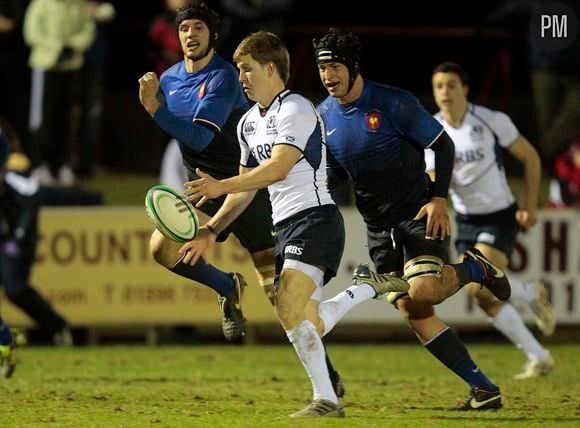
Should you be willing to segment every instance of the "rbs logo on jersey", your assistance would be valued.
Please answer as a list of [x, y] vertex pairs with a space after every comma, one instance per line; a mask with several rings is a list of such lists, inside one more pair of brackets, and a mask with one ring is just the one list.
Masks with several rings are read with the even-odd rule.
[[285, 248], [284, 253], [287, 254], [298, 255], [302, 255], [303, 251], [303, 248], [296, 245], [287, 245]]
[[254, 158], [258, 161], [263, 161], [271, 158], [272, 149], [272, 145], [266, 143], [266, 144], [254, 146], [251, 150], [251, 152]]
[[456, 156], [455, 163], [460, 165], [464, 165], [472, 162], [481, 161], [485, 157], [483, 149], [480, 148], [476, 150], [468, 150], [456, 152]]

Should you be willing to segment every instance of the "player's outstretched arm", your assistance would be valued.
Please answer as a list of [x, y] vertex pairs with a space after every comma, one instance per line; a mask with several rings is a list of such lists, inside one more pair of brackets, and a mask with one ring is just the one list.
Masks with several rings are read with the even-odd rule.
[[[205, 225], [201, 227], [195, 239], [183, 245], [180, 249], [180, 253], [184, 255], [183, 262], [191, 265], [195, 265], [198, 259], [206, 254], [216, 241], [217, 237], [244, 211], [254, 198], [256, 191], [250, 191], [241, 193], [229, 194], [220, 208], [216, 213]], [[196, 172], [200, 177], [212, 178], [208, 175], [198, 169]], [[240, 166], [240, 175], [244, 174], [250, 171], [251, 169]]]
[[527, 193], [524, 208], [517, 211], [516, 215], [516, 219], [518, 223], [522, 228], [527, 229], [533, 226], [537, 221], [537, 209], [541, 176], [541, 163], [540, 158], [537, 152], [530, 142], [524, 136], [519, 136], [514, 143], [507, 148], [510, 153], [524, 165], [524, 173]]
[[200, 199], [196, 206], [200, 206], [208, 199], [216, 198], [224, 194], [241, 193], [264, 188], [272, 184], [285, 179], [289, 172], [303, 154], [297, 147], [282, 144], [273, 146], [271, 158], [255, 168], [244, 174], [221, 180], [216, 180], [200, 171], [197, 174], [202, 178], [186, 183], [185, 188], [185, 194], [190, 201]]

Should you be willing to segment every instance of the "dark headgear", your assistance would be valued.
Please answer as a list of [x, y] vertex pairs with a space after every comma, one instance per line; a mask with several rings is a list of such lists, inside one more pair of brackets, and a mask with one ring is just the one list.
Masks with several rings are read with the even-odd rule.
[[209, 48], [212, 48], [216, 40], [220, 23], [220, 18], [219, 14], [208, 7], [206, 3], [199, 1], [192, 1], [192, 2], [178, 9], [175, 20], [176, 27], [179, 28], [180, 23], [185, 20], [192, 19], [196, 19], [204, 22], [207, 26], [210, 32], [210, 37]]
[[328, 33], [319, 39], [313, 39], [313, 47], [317, 64], [332, 62], [342, 63], [346, 66], [349, 72], [349, 92], [359, 72], [359, 62], [361, 45], [357, 36], [352, 33], [341, 33], [337, 28], [330, 28]]

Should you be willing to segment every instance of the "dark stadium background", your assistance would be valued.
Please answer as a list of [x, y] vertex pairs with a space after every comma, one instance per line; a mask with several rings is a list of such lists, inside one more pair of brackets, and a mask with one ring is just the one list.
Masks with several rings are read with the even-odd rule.
[[[312, 1], [298, 0], [285, 16], [285, 32], [283, 36], [292, 56], [290, 87], [317, 102], [324, 96], [312, 57], [311, 37], [322, 34], [330, 25], [352, 30], [359, 34], [363, 45], [362, 60], [362, 72], [365, 77], [413, 91], [431, 112], [436, 111], [430, 90], [430, 74], [434, 65], [445, 60], [454, 60], [463, 64], [470, 74], [472, 99], [510, 114], [521, 131], [533, 141], [536, 131], [530, 117], [531, 101], [526, 58], [525, 25], [515, 22], [511, 29], [491, 29], [482, 25], [488, 14], [503, 2], [497, 0], [472, 2], [454, 0], [442, 2], [426, 2], [415, 0], [399, 2], [375, 1]], [[156, 173], [163, 148], [167, 138], [149, 118], [138, 103], [137, 92], [137, 79], [151, 68], [150, 56], [151, 48], [147, 35], [149, 23], [165, 8], [162, 0], [140, 2], [114, 1], [117, 12], [116, 20], [108, 27], [109, 51], [107, 73], [107, 91], [104, 134], [99, 157], [104, 166], [116, 170], [128, 170], [145, 173]], [[219, 10], [219, 1], [210, 1], [209, 5]], [[228, 48], [218, 45], [218, 52]]]

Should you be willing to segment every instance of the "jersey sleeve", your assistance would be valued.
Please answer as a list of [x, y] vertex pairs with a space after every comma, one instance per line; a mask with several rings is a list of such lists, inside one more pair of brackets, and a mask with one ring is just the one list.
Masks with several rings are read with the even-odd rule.
[[439, 136], [443, 131], [443, 126], [425, 110], [416, 97], [404, 90], [394, 101], [390, 106], [391, 115], [396, 129], [419, 147], [424, 149], [429, 147]]
[[252, 154], [249, 146], [243, 135], [242, 128], [246, 115], [237, 123], [237, 135], [241, 153], [240, 158], [240, 165], [246, 168], [253, 168], [259, 166], [257, 161]]
[[494, 131], [498, 137], [499, 143], [502, 147], [506, 148], [513, 144], [520, 135], [518, 130], [509, 117], [509, 116], [502, 112], [494, 112], [492, 119], [493, 123], [492, 124]]
[[196, 111], [194, 114], [194, 122], [199, 121], [203, 122], [207, 125], [213, 126], [219, 132], [234, 109], [240, 98], [240, 88], [238, 79], [232, 71], [225, 69], [218, 69], [204, 84], [203, 95]]
[[318, 116], [313, 106], [304, 103], [290, 102], [282, 105], [283, 113], [278, 116], [280, 121], [277, 125], [278, 133], [274, 145], [278, 145], [282, 144], [292, 146], [303, 152], [313, 132], [318, 124]]

